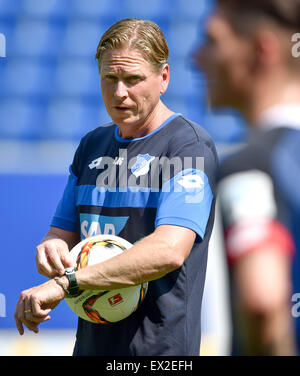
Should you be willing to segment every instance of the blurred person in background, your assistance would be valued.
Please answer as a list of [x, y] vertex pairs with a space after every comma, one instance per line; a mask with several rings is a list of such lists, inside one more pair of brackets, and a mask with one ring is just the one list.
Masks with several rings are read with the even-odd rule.
[[[136, 19], [124, 19], [111, 26], [103, 35], [98, 46], [96, 57], [98, 61], [102, 95], [107, 111], [113, 122], [97, 128], [83, 137], [74, 157], [67, 186], [54, 216], [50, 230], [37, 249], [36, 262], [40, 273], [51, 278], [48, 282], [22, 292], [15, 311], [15, 321], [20, 334], [24, 333], [24, 326], [37, 333], [39, 324], [48, 320], [50, 311], [66, 296], [77, 296], [81, 289], [108, 290], [130, 286], [150, 281], [147, 293], [142, 305], [126, 320], [106, 325], [96, 325], [79, 318], [74, 355], [199, 355], [201, 330], [200, 325], [202, 297], [206, 270], [207, 251], [214, 218], [214, 181], [217, 168], [217, 154], [212, 140], [200, 126], [166, 107], [160, 98], [168, 88], [170, 75], [168, 61], [169, 50], [162, 31], [154, 22]], [[129, 250], [104, 262], [78, 270], [65, 268], [72, 267], [68, 251], [81, 239], [104, 232], [107, 227], [109, 232], [119, 236], [134, 244]], [[126, 177], [114, 176], [117, 166], [124, 164]], [[150, 181], [150, 171], [158, 167], [159, 178]], [[160, 161], [173, 161], [168, 170], [164, 171], [165, 165], [156, 165]], [[117, 187], [105, 187], [106, 178], [117, 182]], [[100, 179], [103, 168], [106, 176], [104, 180]], [[114, 162], [108, 166], [107, 156]], [[204, 161], [204, 168], [197, 160]]]
[[207, 75], [209, 98], [212, 107], [233, 107], [241, 111], [250, 127], [248, 142], [222, 161], [220, 168], [218, 191], [224, 226], [226, 250], [230, 272], [233, 324], [233, 355], [294, 355], [299, 353], [300, 324], [293, 313], [292, 304], [300, 290], [300, 194], [299, 189], [300, 175], [300, 61], [292, 53], [293, 46], [292, 38], [300, 29], [300, 0], [217, 0], [216, 8], [206, 24], [206, 42], [195, 52], [195, 63]]

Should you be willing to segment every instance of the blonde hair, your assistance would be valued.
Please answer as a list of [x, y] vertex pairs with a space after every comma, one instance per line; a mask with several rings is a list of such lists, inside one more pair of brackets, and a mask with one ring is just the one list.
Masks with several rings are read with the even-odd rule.
[[103, 55], [105, 51], [125, 47], [138, 50], [143, 56], [152, 66], [156, 71], [160, 71], [160, 70], [164, 64], [168, 63], [169, 49], [163, 33], [157, 24], [151, 21], [134, 18], [128, 18], [119, 21], [112, 25], [103, 35], [98, 45], [95, 57], [98, 61], [98, 65], [100, 70]]

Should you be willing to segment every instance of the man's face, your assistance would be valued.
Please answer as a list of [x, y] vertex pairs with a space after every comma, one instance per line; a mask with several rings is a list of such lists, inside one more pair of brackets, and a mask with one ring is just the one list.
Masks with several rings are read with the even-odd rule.
[[156, 73], [149, 62], [145, 60], [141, 53], [136, 50], [125, 48], [119, 48], [121, 49], [109, 50], [103, 54], [100, 70], [102, 96], [108, 113], [116, 125], [121, 126], [143, 126], [157, 105], [160, 99], [160, 95], [166, 90], [165, 82], [162, 72]]
[[249, 70], [251, 62], [251, 53], [249, 40], [243, 38], [236, 34], [223, 15], [215, 13], [209, 20], [206, 26], [206, 43], [195, 53], [195, 60], [198, 67], [206, 74], [208, 87], [208, 91], [210, 102], [213, 107], [218, 107], [233, 106], [239, 108], [242, 106], [248, 91], [250, 82]]

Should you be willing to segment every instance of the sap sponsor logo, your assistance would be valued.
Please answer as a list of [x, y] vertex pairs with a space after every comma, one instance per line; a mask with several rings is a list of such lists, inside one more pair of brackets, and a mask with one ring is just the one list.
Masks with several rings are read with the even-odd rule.
[[106, 234], [117, 235], [122, 231], [126, 224], [129, 217], [127, 216], [117, 217], [105, 216], [93, 214], [80, 213], [80, 217], [81, 237], [83, 239], [93, 236], [102, 234]]
[[4, 294], [0, 293], [0, 318], [2, 317], [6, 317], [6, 299]]

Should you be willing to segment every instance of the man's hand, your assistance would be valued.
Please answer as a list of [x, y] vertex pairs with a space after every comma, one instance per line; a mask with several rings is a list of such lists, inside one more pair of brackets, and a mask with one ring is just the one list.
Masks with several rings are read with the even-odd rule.
[[49, 312], [56, 307], [65, 296], [63, 289], [54, 280], [50, 280], [43, 284], [23, 291], [20, 295], [16, 308], [14, 316], [17, 328], [20, 334], [23, 335], [24, 331], [23, 324], [30, 330], [38, 334], [38, 327], [40, 323], [50, 320]]
[[36, 264], [38, 272], [43, 275], [47, 277], [52, 278], [55, 276], [60, 276], [64, 275], [64, 271], [66, 267], [73, 266], [72, 261], [69, 254], [69, 250], [66, 242], [60, 239], [49, 239], [37, 246], [36, 260]]
[[51, 226], [50, 230], [43, 240], [40, 245], [37, 246], [37, 252], [35, 257], [37, 269], [39, 273], [47, 277], [52, 278], [56, 276], [60, 276], [64, 275], [64, 269], [68, 267], [74, 266], [70, 257], [69, 250], [79, 242], [78, 234], [72, 232], [52, 227]]

